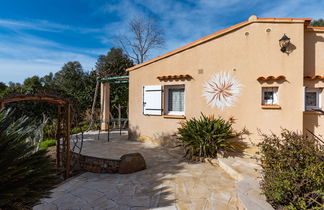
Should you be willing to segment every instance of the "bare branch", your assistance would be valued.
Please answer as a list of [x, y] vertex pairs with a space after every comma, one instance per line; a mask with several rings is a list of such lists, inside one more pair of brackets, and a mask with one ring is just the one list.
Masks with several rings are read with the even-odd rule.
[[123, 49], [130, 58], [134, 60], [138, 64], [144, 62], [144, 60], [148, 58], [152, 49], [159, 48], [164, 46], [163, 30], [159, 28], [157, 24], [154, 20], [150, 19], [146, 19], [142, 17], [135, 17], [129, 24], [129, 36], [124, 35], [120, 36], [119, 41], [118, 41]]

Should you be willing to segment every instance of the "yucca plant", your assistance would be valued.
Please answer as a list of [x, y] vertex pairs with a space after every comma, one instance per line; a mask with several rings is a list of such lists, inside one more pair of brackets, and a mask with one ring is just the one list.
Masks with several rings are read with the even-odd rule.
[[182, 123], [180, 128], [178, 128], [179, 139], [183, 144], [186, 150], [186, 157], [190, 159], [194, 157], [209, 157], [213, 158], [216, 157], [217, 153], [222, 150], [227, 151], [233, 149], [228, 139], [235, 137], [235, 134], [233, 130], [230, 122], [225, 120], [221, 118], [216, 118], [213, 116], [206, 116], [202, 114], [198, 119], [194, 118], [191, 119]]
[[0, 113], [0, 209], [27, 209], [38, 203], [41, 198], [48, 197], [49, 193], [53, 186], [57, 184], [59, 179], [56, 175], [56, 170], [46, 150], [34, 151], [34, 146], [26, 139], [33, 137], [38, 126], [37, 124], [25, 117], [15, 120], [14, 119], [12, 111], [6, 111], [2, 110]]

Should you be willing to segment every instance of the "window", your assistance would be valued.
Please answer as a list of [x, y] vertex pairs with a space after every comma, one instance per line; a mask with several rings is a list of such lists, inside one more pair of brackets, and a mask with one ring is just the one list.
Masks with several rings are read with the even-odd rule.
[[165, 96], [166, 114], [169, 115], [184, 115], [184, 107], [185, 109], [184, 102], [184, 95], [185, 87], [182, 85], [178, 85], [180, 86], [166, 86], [165, 91]]
[[320, 97], [321, 89], [317, 89], [319, 88], [315, 89], [306, 89], [305, 98], [305, 104], [306, 110], [322, 109], [321, 108], [320, 102]]
[[262, 90], [262, 105], [278, 105], [278, 87], [263, 87]]

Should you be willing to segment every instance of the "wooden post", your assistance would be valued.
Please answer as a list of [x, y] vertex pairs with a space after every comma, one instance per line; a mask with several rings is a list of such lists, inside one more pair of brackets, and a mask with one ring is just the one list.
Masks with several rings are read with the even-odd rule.
[[4, 108], [5, 107], [5, 103], [4, 102], [0, 102], [0, 110]]
[[68, 104], [67, 107], [67, 120], [66, 137], [66, 177], [67, 179], [70, 175], [71, 169], [71, 161], [70, 144], [70, 139], [71, 121], [71, 104]]
[[120, 134], [121, 136], [121, 128], [122, 130], [121, 125], [121, 106], [119, 103], [118, 108], [118, 121]]
[[109, 121], [110, 105], [110, 84], [108, 83], [101, 83], [101, 118], [102, 120], [101, 125], [101, 129], [103, 130], [107, 130], [109, 125]]
[[60, 140], [62, 136], [61, 135], [61, 116], [62, 106], [60, 105], [58, 105], [58, 109], [57, 113], [58, 119], [57, 125], [56, 142], [56, 164], [58, 169], [61, 165], [61, 153], [60, 149], [61, 143], [60, 145]]

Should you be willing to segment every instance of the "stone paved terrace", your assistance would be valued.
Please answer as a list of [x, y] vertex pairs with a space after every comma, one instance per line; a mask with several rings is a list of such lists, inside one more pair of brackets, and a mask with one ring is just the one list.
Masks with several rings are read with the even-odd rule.
[[85, 140], [83, 154], [109, 158], [118, 158], [123, 154], [133, 152], [140, 152], [145, 158], [148, 168], [145, 170], [131, 174], [98, 174], [86, 172], [76, 177], [71, 178], [53, 190], [51, 198], [44, 199], [40, 205], [34, 207], [35, 210], [66, 209], [144, 209], [221, 209], [237, 209], [237, 198], [235, 186], [235, 181], [230, 177], [220, 168], [207, 163], [189, 163], [184, 160], [179, 149], [168, 149], [150, 144], [133, 141], [128, 141], [125, 133], [121, 137], [117, 134], [113, 134], [113, 139], [108, 143], [106, 134], [101, 135], [98, 141], [96, 133], [87, 133]]

